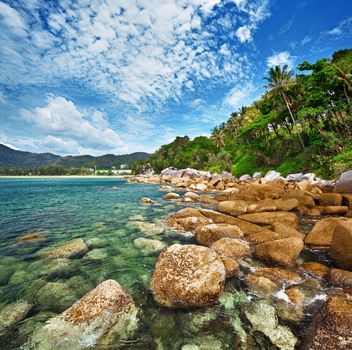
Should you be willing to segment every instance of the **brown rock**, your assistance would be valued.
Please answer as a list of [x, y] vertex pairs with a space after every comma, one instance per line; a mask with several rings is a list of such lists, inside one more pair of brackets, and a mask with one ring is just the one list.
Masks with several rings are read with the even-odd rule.
[[352, 194], [344, 194], [342, 195], [343, 199], [343, 205], [344, 205], [348, 206], [351, 211], [352, 207]]
[[170, 193], [165, 194], [164, 197], [166, 199], [171, 199], [169, 200], [176, 199], [180, 198], [180, 195], [177, 193], [170, 192]]
[[200, 197], [197, 193], [191, 192], [186, 192], [184, 195], [185, 200], [187, 198], [191, 199], [191, 201], [196, 202], [198, 202]]
[[204, 217], [200, 217], [196, 216], [197, 217], [189, 217], [176, 219], [176, 220], [172, 226], [176, 229], [186, 231], [192, 231], [197, 229], [198, 228], [211, 224], [213, 222], [209, 219]]
[[303, 281], [302, 277], [296, 273], [290, 270], [285, 268], [271, 267], [266, 267], [264, 268], [257, 268], [254, 273], [254, 275], [258, 276], [265, 277], [280, 285], [288, 283], [299, 283]]
[[295, 237], [303, 239], [305, 238], [305, 235], [294, 228], [293, 227], [281, 222], [276, 222], [271, 225], [271, 229], [275, 232], [280, 233], [282, 239], [283, 238]]
[[247, 208], [247, 213], [267, 212], [277, 211], [277, 205], [275, 204], [275, 200], [271, 199], [265, 199], [253, 204], [250, 204]]
[[41, 252], [40, 255], [43, 258], [75, 258], [80, 257], [87, 253], [88, 252], [88, 248], [86, 244], [83, 239], [79, 238], [70, 241], [57, 247]]
[[251, 254], [251, 250], [249, 244], [246, 242], [242, 240], [231, 238], [220, 238], [222, 239], [218, 240], [211, 245], [211, 249], [215, 251], [220, 257], [226, 257], [234, 259], [242, 258]]
[[322, 264], [317, 262], [305, 262], [299, 266], [300, 268], [301, 269], [313, 276], [316, 277], [323, 279], [324, 278], [329, 274], [330, 270], [330, 268], [325, 265]]
[[332, 241], [333, 234], [336, 226], [342, 219], [338, 218], [328, 218], [317, 221], [314, 226], [305, 239], [305, 243], [309, 245], [324, 246], [330, 246]]
[[206, 204], [210, 204], [210, 197], [207, 195], [203, 194], [202, 196], [201, 194], [199, 201], [202, 203]]
[[245, 279], [245, 281], [250, 291], [257, 295], [266, 297], [280, 290], [279, 286], [276, 283], [269, 279], [265, 277], [256, 275], [257, 274], [249, 274]]
[[290, 211], [298, 207], [299, 206], [299, 202], [296, 198], [293, 198], [289, 199], [281, 199], [275, 200], [275, 205], [277, 206], [277, 210], [280, 211]]
[[322, 214], [327, 215], [342, 215], [340, 216], [346, 215], [348, 211], [348, 207], [346, 206], [325, 206], [327, 207], [323, 207]]
[[248, 204], [244, 201], [223, 201], [218, 204], [218, 211], [231, 215], [236, 216], [240, 215], [246, 212]]
[[306, 343], [303, 347], [304, 349], [315, 350], [334, 350], [341, 349], [348, 350], [352, 348], [352, 299], [345, 294], [341, 293], [330, 296], [321, 310], [316, 316], [312, 323], [311, 328], [307, 333]]
[[352, 220], [340, 221], [335, 227], [331, 245], [331, 256], [334, 262], [339, 266], [346, 269], [352, 270]]
[[221, 257], [221, 259], [225, 267], [226, 273], [226, 278], [235, 277], [233, 276], [238, 276], [240, 272], [240, 268], [238, 264], [234, 259], [226, 257]]
[[256, 246], [255, 250], [255, 254], [260, 258], [270, 262], [275, 263], [286, 266], [293, 265], [300, 253], [304, 247], [303, 240], [299, 238], [294, 237], [288, 238], [271, 241], [262, 243]]
[[192, 307], [209, 305], [218, 300], [224, 284], [226, 273], [225, 268], [220, 258], [215, 252], [208, 248], [194, 245], [184, 245], [174, 244], [161, 253], [157, 262], [151, 283], [151, 288], [153, 292], [155, 300], [160, 304], [167, 307]]
[[290, 226], [295, 227], [297, 226], [298, 222], [298, 220], [296, 214], [288, 212], [264, 212], [262, 213], [247, 214], [241, 215], [240, 214], [239, 219], [245, 220], [256, 224], [269, 225], [270, 225], [275, 222], [281, 222], [285, 223]]
[[146, 197], [144, 197], [140, 199], [140, 202], [144, 204], [153, 203], [155, 202], [151, 199]]
[[291, 287], [285, 291], [285, 293], [288, 297], [291, 302], [297, 305], [302, 305], [304, 301], [305, 297], [304, 293], [297, 287]]
[[205, 246], [211, 246], [215, 242], [222, 238], [228, 237], [229, 238], [238, 238], [243, 236], [243, 232], [238, 226], [226, 224], [212, 224], [199, 227], [195, 230], [195, 237], [198, 243]]
[[169, 216], [169, 218], [178, 218], [195, 217], [204, 217], [204, 216], [198, 209], [192, 208], [185, 208]]
[[319, 204], [322, 206], [341, 206], [342, 204], [342, 195], [337, 193], [322, 193], [320, 197]]
[[311, 208], [315, 206], [315, 202], [313, 198], [307, 195], [302, 194], [302, 192], [294, 190], [289, 190], [283, 197], [283, 199], [296, 199], [299, 203], [301, 205]]
[[352, 272], [350, 271], [339, 269], [331, 269], [329, 277], [330, 283], [337, 286], [341, 287], [345, 287], [349, 288], [352, 287]]
[[45, 234], [42, 232], [31, 232], [22, 235], [16, 238], [16, 242], [19, 243], [37, 243], [41, 242], [45, 240]]

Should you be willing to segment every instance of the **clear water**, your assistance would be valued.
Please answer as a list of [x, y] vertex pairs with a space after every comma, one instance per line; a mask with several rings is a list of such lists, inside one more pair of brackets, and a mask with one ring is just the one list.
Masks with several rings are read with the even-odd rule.
[[[80, 179], [53, 178], [49, 179], [0, 179], [0, 311], [6, 305], [23, 298], [34, 304], [34, 310], [5, 337], [0, 338], [0, 349], [18, 349], [28, 340], [32, 333], [49, 318], [63, 311], [87, 292], [106, 279], [115, 279], [130, 293], [141, 310], [139, 331], [133, 339], [116, 347], [127, 349], [180, 349], [187, 344], [197, 344], [202, 349], [272, 349], [271, 345], [251, 329], [242, 312], [248, 302], [247, 293], [240, 279], [229, 280], [224, 288], [228, 299], [221, 304], [198, 310], [166, 310], [155, 304], [149, 289], [149, 280], [159, 253], [149, 254], [138, 249], [133, 242], [137, 237], [156, 238], [168, 245], [175, 243], [194, 243], [193, 238], [188, 238], [170, 230], [158, 235], [147, 235], [136, 226], [135, 221], [153, 223], [158, 227], [163, 227], [162, 219], [167, 215], [180, 209], [183, 204], [173, 201], [167, 201], [162, 198], [164, 192], [158, 191], [158, 185], [131, 185], [122, 179]], [[90, 252], [97, 248], [94, 260], [87, 255], [78, 259], [72, 259], [69, 266], [54, 274], [48, 274], [48, 265], [41, 260], [38, 253], [43, 249], [65, 242], [74, 238], [82, 238], [89, 244]], [[21, 244], [15, 242], [18, 237], [29, 232], [42, 232], [45, 238], [42, 242]], [[139, 204], [140, 197], [151, 197], [157, 204]], [[299, 336], [302, 327], [292, 328]], [[44, 288], [49, 283], [53, 283], [50, 288]]]

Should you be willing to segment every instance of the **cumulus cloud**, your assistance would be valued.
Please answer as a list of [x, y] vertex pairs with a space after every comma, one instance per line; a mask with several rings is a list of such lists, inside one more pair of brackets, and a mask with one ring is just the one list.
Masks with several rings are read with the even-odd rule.
[[239, 108], [249, 103], [249, 100], [253, 99], [253, 95], [255, 92], [255, 88], [253, 84], [249, 82], [244, 85], [240, 86], [241, 85], [238, 85], [232, 88], [227, 94], [224, 99], [223, 104], [224, 104], [233, 108]]
[[250, 27], [246, 26], [241, 26], [243, 27], [238, 28], [236, 32], [236, 35], [240, 41], [240, 42], [245, 43], [243, 42], [250, 41], [252, 38], [252, 36]]
[[20, 112], [20, 117], [37, 131], [44, 133], [49, 137], [48, 142], [53, 143], [57, 146], [61, 145], [63, 149], [67, 149], [69, 145], [73, 146], [77, 146], [77, 144], [93, 146], [102, 149], [115, 148], [122, 145], [121, 137], [111, 128], [103, 112], [94, 109], [88, 110], [85, 109], [81, 110], [71, 101], [61, 96], [49, 95], [47, 98], [47, 105], [43, 107], [38, 107], [31, 110], [23, 109]]
[[5, 27], [9, 28], [11, 32], [17, 35], [25, 35], [26, 33], [26, 25], [20, 14], [15, 9], [11, 7], [7, 4], [3, 2], [0, 2], [0, 21]]
[[294, 59], [288, 51], [285, 51], [274, 54], [267, 58], [267, 66], [270, 67], [287, 65], [289, 68], [293, 68], [294, 66]]

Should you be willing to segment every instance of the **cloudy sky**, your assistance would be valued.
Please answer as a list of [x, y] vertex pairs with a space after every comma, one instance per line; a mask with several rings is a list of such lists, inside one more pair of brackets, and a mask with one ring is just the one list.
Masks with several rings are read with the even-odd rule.
[[263, 78], [269, 66], [286, 63], [293, 68], [304, 60], [312, 61], [331, 55], [335, 50], [352, 47], [352, 0], [346, 0], [74, 0], [0, 0], [0, 142], [22, 150], [63, 154], [119, 154], [137, 151], [153, 151], [178, 135], [207, 135], [214, 126], [228, 119], [231, 112], [251, 102], [262, 93], [265, 85]]

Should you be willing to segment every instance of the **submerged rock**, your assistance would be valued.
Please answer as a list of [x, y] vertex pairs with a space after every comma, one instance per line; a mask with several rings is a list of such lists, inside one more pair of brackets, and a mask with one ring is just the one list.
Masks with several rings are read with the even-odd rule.
[[144, 197], [140, 199], [140, 202], [144, 204], [154, 203], [155, 202], [151, 199], [146, 197]]
[[226, 273], [225, 268], [219, 256], [209, 248], [192, 245], [186, 245], [174, 244], [161, 253], [157, 262], [151, 283], [151, 288], [153, 292], [155, 300], [162, 305], [168, 307], [192, 307], [209, 305], [218, 299], [223, 288]]
[[165, 248], [166, 244], [158, 240], [152, 239], [148, 239], [140, 237], [134, 240], [134, 244], [137, 248], [141, 249], [142, 252], [146, 254], [150, 254], [154, 253], [159, 252]]
[[19, 322], [26, 318], [27, 314], [31, 311], [34, 306], [30, 304], [24, 300], [20, 300], [16, 302], [5, 306], [0, 312], [0, 337], [5, 335], [9, 331]]
[[93, 261], [101, 261], [107, 258], [108, 254], [106, 250], [102, 248], [96, 248], [87, 253], [89, 254], [87, 254], [85, 257], [85, 259]]
[[30, 341], [30, 347], [34, 349], [49, 350], [85, 349], [99, 347], [104, 347], [110, 344], [116, 345], [119, 341], [127, 338], [136, 330], [138, 322], [137, 315], [137, 309], [131, 296], [123, 290], [121, 286], [114, 280], [107, 280], [99, 285], [61, 314], [49, 320], [41, 329], [34, 333]]
[[256, 331], [263, 333], [276, 347], [282, 350], [294, 350], [297, 342], [297, 338], [295, 336], [288, 327], [283, 326], [279, 324], [276, 314], [276, 310], [274, 306], [270, 304], [270, 302], [263, 300], [252, 303], [246, 308], [245, 313], [248, 320]]
[[160, 226], [155, 223], [146, 222], [140, 221], [136, 221], [138, 222], [133, 222], [133, 226], [135, 227], [142, 232], [147, 235], [158, 235], [162, 234], [165, 230], [166, 229], [162, 226]]
[[303, 240], [295, 237], [291, 237], [262, 243], [256, 246], [255, 250], [255, 254], [260, 258], [265, 260], [271, 262], [286, 266], [289, 266], [294, 264], [301, 251], [303, 250], [304, 246]]
[[20, 244], [21, 244], [40, 243], [44, 241], [45, 241], [46, 238], [45, 233], [37, 231], [33, 232], [32, 232], [24, 234], [16, 238], [16, 242]]
[[77, 258], [82, 256], [88, 252], [88, 248], [86, 244], [83, 239], [79, 238], [78, 238], [53, 248], [41, 252], [40, 255], [43, 258]]

